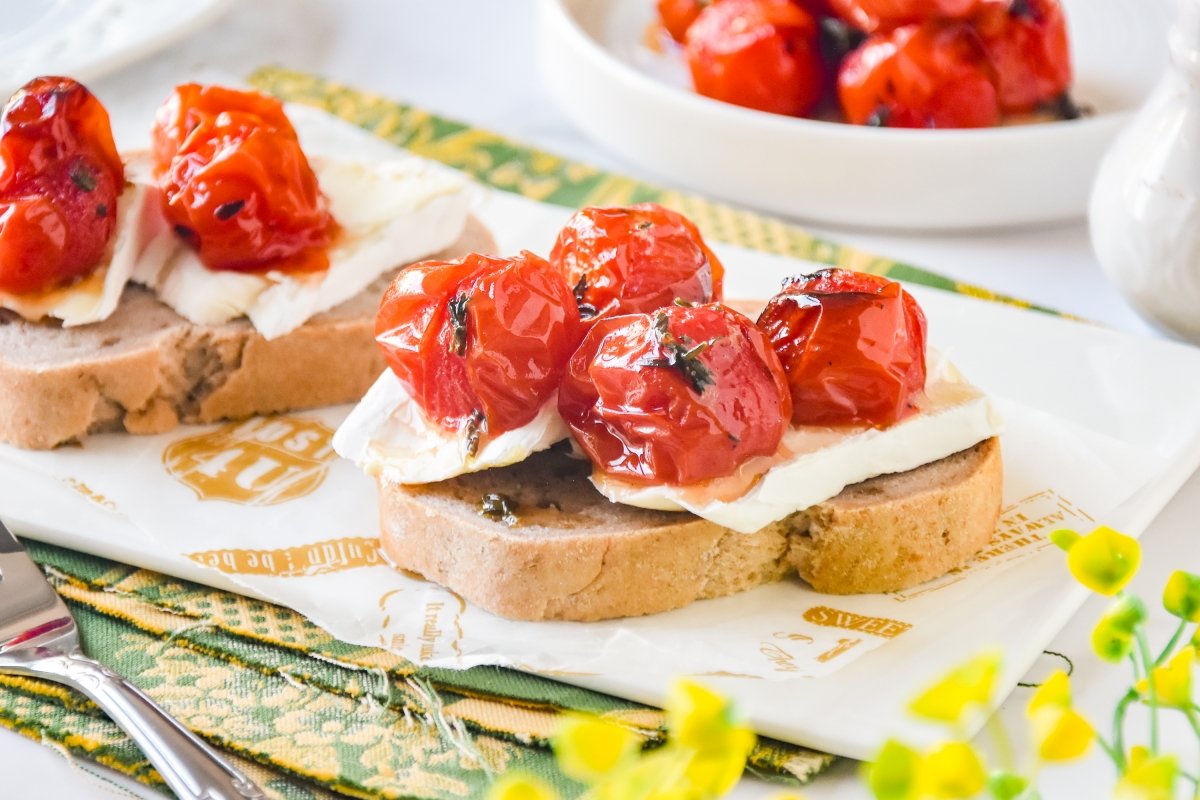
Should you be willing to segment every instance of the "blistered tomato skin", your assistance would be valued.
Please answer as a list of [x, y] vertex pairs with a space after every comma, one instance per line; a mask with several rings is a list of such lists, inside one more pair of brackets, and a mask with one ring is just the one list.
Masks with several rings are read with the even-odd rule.
[[779, 114], [801, 116], [811, 111], [821, 96], [825, 81], [825, 69], [820, 54], [818, 25], [812, 15], [798, 5], [787, 0], [723, 0], [706, 7], [686, 33], [686, 53], [695, 88], [699, 94], [736, 105]]
[[843, 20], [866, 32], [888, 31], [900, 26], [936, 19], [969, 19], [987, 7], [1007, 7], [1007, 0], [830, 0], [833, 11]]
[[84, 86], [69, 78], [44, 77], [30, 82], [15, 94], [6, 107], [0, 129], [0, 290], [13, 293], [42, 292], [70, 282], [94, 270], [101, 263], [116, 226], [116, 203], [124, 185], [124, 170], [113, 140], [108, 114], [100, 103]]
[[1000, 105], [1004, 111], [1012, 113], [1028, 112], [1060, 100], [1070, 87], [1073, 75], [1065, 16], [1058, 0], [1017, 0], [1010, 5], [992, 5], [983, 10], [973, 22], [997, 70]]
[[606, 318], [593, 326], [571, 360], [559, 394], [559, 409], [579, 445], [603, 473], [634, 483], [688, 485], [731, 475], [751, 457], [775, 455], [791, 413], [790, 394], [780, 363], [765, 336], [748, 318], [717, 303], [695, 307], [672, 306], [653, 313]]
[[704, 242], [696, 226], [680, 214], [652, 203], [644, 203], [628, 207], [586, 208], [574, 214], [560, 233], [550, 254], [550, 261], [572, 288], [585, 321], [618, 314], [647, 313], [680, 300], [693, 303], [705, 303], [722, 300], [724, 269], [720, 261]]
[[544, 259], [527, 252], [511, 259], [474, 254], [453, 262], [430, 261], [402, 270], [384, 295], [376, 322], [376, 339], [390, 367], [430, 419], [450, 431], [466, 431], [477, 443], [530, 422], [558, 388], [568, 360], [584, 334], [574, 298], [566, 283]]
[[916, 300], [897, 284], [884, 278], [832, 268], [792, 280], [765, 306], [757, 325], [766, 333], [784, 368], [792, 397], [792, 422], [803, 425], [865, 425], [885, 427], [914, 413], [926, 382], [926, 319]]
[[244, 271], [321, 269], [328, 265], [325, 251], [337, 229], [319, 189], [317, 179], [278, 100], [257, 93], [187, 83], [177, 88], [158, 111], [152, 136], [156, 167], [163, 192], [165, 214], [180, 236], [197, 251], [202, 262], [212, 270]]
[[908, 128], [975, 128], [996, 126], [1000, 120], [996, 71], [979, 37], [970, 25], [958, 22], [935, 21], [899, 28], [890, 33], [873, 35], [843, 60], [838, 79], [839, 100], [847, 120], [853, 124]]

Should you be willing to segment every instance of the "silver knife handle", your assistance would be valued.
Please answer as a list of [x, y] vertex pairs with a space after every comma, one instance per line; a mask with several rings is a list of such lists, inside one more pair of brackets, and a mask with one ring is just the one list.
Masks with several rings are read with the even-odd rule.
[[169, 786], [181, 800], [266, 800], [262, 790], [205, 743], [171, 717], [135, 686], [97, 662], [79, 652], [42, 659], [38, 667], [57, 676], [89, 697], [136, 742]]

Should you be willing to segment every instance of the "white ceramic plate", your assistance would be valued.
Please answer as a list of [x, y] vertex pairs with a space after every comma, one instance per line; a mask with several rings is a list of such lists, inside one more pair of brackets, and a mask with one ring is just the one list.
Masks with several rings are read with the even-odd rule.
[[1170, 0], [1065, 0], [1076, 69], [1075, 98], [1097, 110], [1095, 116], [1076, 121], [970, 131], [919, 131], [867, 128], [767, 114], [696, 96], [679, 52], [655, 53], [642, 42], [655, 13], [653, 0], [541, 0], [539, 37], [544, 80], [561, 108], [588, 136], [631, 162], [670, 181], [704, 193], [787, 216], [836, 225], [906, 229], [964, 229], [1023, 225], [1079, 218], [1085, 213], [1090, 185], [1101, 156], [1123, 123], [1148, 93], [1165, 64], [1167, 29], [1171, 15]]
[[231, 4], [232, 0], [23, 0], [5, 3], [0, 19], [0, 95], [6, 97], [34, 76], [50, 74], [68, 75], [83, 81], [90, 81], [147, 56], [211, 22]]

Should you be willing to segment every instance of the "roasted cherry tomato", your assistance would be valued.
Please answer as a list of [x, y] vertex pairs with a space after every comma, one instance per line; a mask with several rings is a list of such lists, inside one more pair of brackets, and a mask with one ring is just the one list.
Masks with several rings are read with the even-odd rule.
[[768, 304], [757, 321], [781, 359], [791, 391], [793, 422], [806, 425], [864, 424], [883, 427], [912, 414], [926, 381], [925, 347], [926, 319], [918, 304], [899, 284], [880, 277], [831, 268], [791, 280]]
[[891, 30], [899, 26], [936, 19], [968, 19], [987, 6], [1007, 6], [1007, 0], [829, 0], [833, 10], [842, 19], [868, 33]]
[[934, 21], [900, 28], [888, 34], [875, 34], [843, 60], [838, 81], [839, 98], [846, 118], [850, 123], [889, 127], [920, 128], [976, 128], [998, 125], [1000, 118], [996, 71], [979, 37], [969, 24], [957, 22]]
[[1065, 16], [1058, 0], [1015, 0], [1010, 6], [992, 5], [983, 10], [973, 22], [997, 70], [1000, 105], [1005, 112], [1027, 112], [1062, 99], [1072, 83], [1072, 69]]
[[104, 255], [116, 225], [117, 199], [124, 186], [124, 171], [113, 140], [108, 114], [101, 104], [84, 86], [69, 78], [46, 77], [33, 80], [14, 95], [5, 108], [0, 130], [0, 290], [15, 293], [40, 292], [69, 282], [97, 268]]
[[[681, 43], [685, 41], [687, 29], [706, 7], [721, 0], [658, 0], [657, 7], [661, 23], [674, 40]], [[828, 0], [789, 0], [815, 16], [826, 16], [834, 13]]]
[[744, 316], [716, 303], [696, 307], [672, 306], [647, 314], [614, 317], [595, 324], [571, 360], [559, 396], [559, 409], [580, 446], [603, 472], [633, 482], [685, 485], [730, 475], [751, 457], [776, 453], [791, 412], [790, 394], [779, 361], [765, 336]]
[[706, 6], [710, 5], [715, 0], [658, 0], [657, 5], [658, 14], [663, 26], [674, 40], [678, 42], [683, 42], [688, 28]]
[[704, 242], [696, 226], [682, 215], [650, 202], [628, 207], [586, 208], [572, 216], [560, 233], [550, 255], [550, 261], [563, 275], [574, 291], [583, 319], [632, 313], [646, 313], [681, 300], [693, 303], [706, 303], [723, 298], [723, 265]]
[[574, 299], [564, 279], [543, 259], [527, 251], [514, 259], [472, 254], [458, 261], [425, 261], [401, 272], [386, 291], [376, 321], [376, 338], [388, 364], [431, 420], [447, 429], [464, 431], [473, 449], [481, 441], [530, 422], [558, 388], [568, 360], [584, 333]]
[[165, 214], [180, 236], [195, 248], [204, 264], [214, 270], [317, 269], [328, 265], [325, 251], [336, 228], [296, 134], [279, 101], [254, 92], [189, 84], [178, 87], [157, 112], [153, 136], [154, 154], [164, 196]]
[[804, 115], [812, 109], [822, 94], [825, 70], [820, 54], [818, 25], [811, 14], [788, 0], [722, 0], [706, 7], [687, 31], [686, 46], [689, 65], [696, 91], [702, 95], [745, 107], [787, 115]]

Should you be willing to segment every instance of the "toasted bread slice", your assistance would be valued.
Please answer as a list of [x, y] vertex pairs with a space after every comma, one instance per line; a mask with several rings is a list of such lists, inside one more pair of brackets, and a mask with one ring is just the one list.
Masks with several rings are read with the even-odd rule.
[[[373, 339], [375, 314], [392, 272], [332, 310], [315, 316], [295, 331], [268, 342], [244, 319], [212, 326], [193, 324], [156, 299], [146, 288], [127, 286], [116, 313], [102, 322], [68, 329], [51, 320], [33, 324], [0, 309], [0, 440], [22, 447], [43, 449], [79, 440], [88, 433], [123, 430], [133, 433], [162, 433], [182, 422], [199, 423], [358, 401], [385, 367]], [[434, 257], [451, 259], [473, 251], [494, 252], [495, 243], [486, 227], [472, 217], [459, 241]]]
[[[909, 472], [875, 478], [847, 488], [834, 498], [771, 525], [755, 534], [742, 534], [688, 514], [650, 511], [610, 503], [589, 484], [590, 463], [570, 458], [560, 446], [513, 466], [480, 472], [429, 485], [403, 486], [380, 479], [383, 548], [394, 564], [447, 587], [485, 609], [505, 617], [527, 620], [594, 620], [654, 613], [681, 607], [697, 600], [732, 594], [797, 573], [819, 592], [834, 594], [887, 592], [914, 586], [958, 567], [989, 542], [998, 518], [1001, 501], [1002, 469], [998, 439], [992, 440]], [[512, 526], [481, 515], [481, 498], [493, 492], [514, 500], [516, 521]]]

